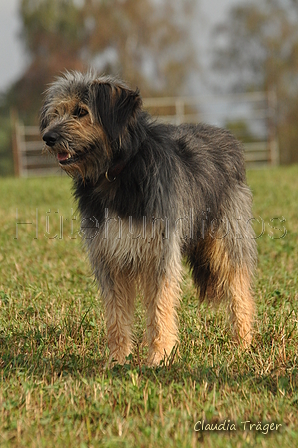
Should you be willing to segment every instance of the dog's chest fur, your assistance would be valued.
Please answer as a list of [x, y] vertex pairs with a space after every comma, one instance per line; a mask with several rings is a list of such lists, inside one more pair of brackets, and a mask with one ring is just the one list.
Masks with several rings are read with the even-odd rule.
[[100, 223], [93, 218], [87, 217], [82, 219], [82, 231], [88, 250], [91, 259], [102, 259], [109, 260], [116, 263], [119, 269], [130, 267], [132, 271], [137, 272], [140, 270], [140, 266], [149, 265], [157, 262], [161, 255], [166, 256], [172, 246], [178, 244], [173, 241], [177, 239], [176, 233], [170, 230], [169, 221], [165, 218], [156, 218], [150, 219], [145, 216], [140, 219], [135, 219], [131, 216], [127, 218], [121, 218], [111, 210], [106, 209], [104, 221]]

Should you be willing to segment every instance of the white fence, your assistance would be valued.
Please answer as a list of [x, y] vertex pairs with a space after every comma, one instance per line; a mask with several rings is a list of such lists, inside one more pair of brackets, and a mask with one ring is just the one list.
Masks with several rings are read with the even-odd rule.
[[229, 124], [241, 123], [251, 131], [250, 142], [246, 135], [239, 133], [235, 136], [243, 143], [245, 151], [245, 159], [248, 167], [266, 165], [278, 165], [280, 160], [279, 155], [279, 150], [276, 132], [276, 114], [277, 102], [275, 92], [254, 92], [252, 93], [233, 94], [213, 96], [208, 95], [197, 97], [180, 97], [174, 98], [170, 97], [150, 98], [144, 100], [144, 106], [153, 116], [158, 116], [160, 120], [178, 125], [184, 123], [194, 123], [203, 122], [223, 127]]
[[[279, 165], [279, 153], [276, 135], [276, 99], [274, 93], [255, 92], [249, 93], [217, 96], [185, 97], [170, 97], [148, 98], [143, 100], [144, 106], [151, 114], [160, 120], [178, 125], [182, 123], [194, 123], [203, 122], [223, 126], [229, 123], [242, 123], [255, 134], [253, 141], [245, 143], [248, 137], [240, 134], [235, 135], [244, 142], [246, 166]], [[43, 143], [37, 126], [25, 126], [13, 115], [14, 137], [13, 142], [15, 175], [23, 177], [45, 175], [62, 175], [63, 171], [59, 167], [54, 159], [46, 154], [42, 154]]]
[[13, 150], [14, 154], [14, 170], [16, 175], [20, 177], [41, 176], [57, 175], [62, 174], [62, 171], [55, 160], [47, 154], [42, 153], [43, 146], [44, 146], [40, 136], [40, 132], [38, 126], [24, 126], [21, 122], [17, 121], [14, 124]]

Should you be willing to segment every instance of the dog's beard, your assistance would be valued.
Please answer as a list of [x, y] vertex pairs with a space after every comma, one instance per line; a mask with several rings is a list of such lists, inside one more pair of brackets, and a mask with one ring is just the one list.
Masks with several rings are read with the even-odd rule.
[[88, 148], [83, 147], [78, 144], [76, 145], [76, 149], [73, 149], [73, 142], [71, 146], [66, 140], [60, 140], [58, 144], [53, 147], [45, 146], [44, 151], [48, 152], [55, 157], [60, 167], [72, 178], [80, 177], [84, 180], [91, 180], [95, 183], [101, 174], [105, 173], [109, 165], [107, 157], [105, 156], [106, 152], [103, 148], [99, 148], [94, 145], [90, 145]]

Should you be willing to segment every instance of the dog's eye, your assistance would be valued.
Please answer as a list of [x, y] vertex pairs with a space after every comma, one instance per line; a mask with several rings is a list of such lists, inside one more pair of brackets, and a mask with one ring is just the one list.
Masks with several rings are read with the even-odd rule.
[[87, 115], [88, 114], [88, 110], [84, 108], [79, 107], [74, 111], [74, 115], [79, 118], [81, 118]]

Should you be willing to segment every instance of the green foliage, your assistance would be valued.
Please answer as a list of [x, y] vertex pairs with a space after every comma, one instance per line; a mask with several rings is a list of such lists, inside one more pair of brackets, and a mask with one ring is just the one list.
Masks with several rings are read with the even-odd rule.
[[[21, 15], [23, 22], [23, 36], [26, 40], [26, 44], [29, 51], [36, 57], [43, 47], [43, 51], [55, 50], [55, 45], [68, 45], [69, 49], [74, 49], [80, 46], [80, 42], [84, 37], [81, 32], [84, 30], [81, 9], [75, 2], [67, 0], [45, 0], [41, 1], [31, 0], [22, 0], [21, 5]], [[42, 41], [39, 40], [42, 35], [43, 37]]]
[[[91, 6], [90, 2], [83, 1], [79, 2], [72, 0], [22, 0], [21, 7], [21, 15], [23, 23], [23, 34], [26, 39], [26, 44], [33, 57], [38, 57], [39, 53], [53, 51], [59, 53], [63, 47], [68, 46], [74, 48], [82, 48], [84, 45], [84, 39], [88, 39], [95, 26], [94, 20], [84, 24], [84, 18], [90, 19], [89, 13]], [[108, 12], [115, 6], [115, 2], [93, 1], [94, 9], [99, 7]], [[107, 45], [107, 40], [105, 43], [99, 42], [95, 47], [102, 49]], [[106, 32], [108, 29], [108, 24], [103, 22], [102, 24]], [[55, 49], [55, 43], [60, 43], [60, 47]], [[39, 41], [41, 36], [43, 36], [43, 40]]]
[[[145, 312], [140, 301], [136, 309], [135, 350], [124, 367], [105, 368], [108, 357], [103, 309], [78, 235], [79, 219], [75, 220], [69, 179], [1, 179], [0, 184], [1, 203], [0, 262], [1, 269], [0, 286], [0, 434], [2, 447], [131, 447], [250, 447], [261, 446], [267, 448], [298, 446], [297, 292], [298, 288], [297, 266], [298, 206], [298, 166], [248, 172], [248, 180], [254, 195], [255, 230], [258, 235], [259, 263], [255, 283], [255, 292], [257, 312], [252, 348], [244, 353], [233, 344], [224, 308], [216, 312], [199, 305], [189, 275], [185, 269], [180, 312], [180, 353], [171, 365], [150, 369], [145, 366], [146, 348], [141, 342], [144, 330]], [[229, 421], [236, 423], [237, 431], [216, 431], [194, 432], [194, 424], [202, 419], [210, 423]], [[281, 424], [281, 428], [269, 432], [244, 428], [243, 422], [248, 420], [255, 424], [273, 422]], [[59, 240], [61, 215], [63, 219], [63, 238]], [[28, 223], [19, 225], [16, 239], [16, 222]], [[50, 226], [46, 229], [46, 215]]]
[[12, 146], [12, 134], [10, 117], [0, 111], [0, 118], [1, 122], [0, 129], [0, 176], [9, 176], [13, 175], [13, 162], [11, 146]]
[[226, 122], [224, 127], [231, 131], [233, 135], [234, 135], [244, 143], [249, 143], [254, 142], [259, 140], [256, 136], [255, 137], [249, 128], [248, 123], [243, 120], [236, 120], [234, 121], [228, 121]]

